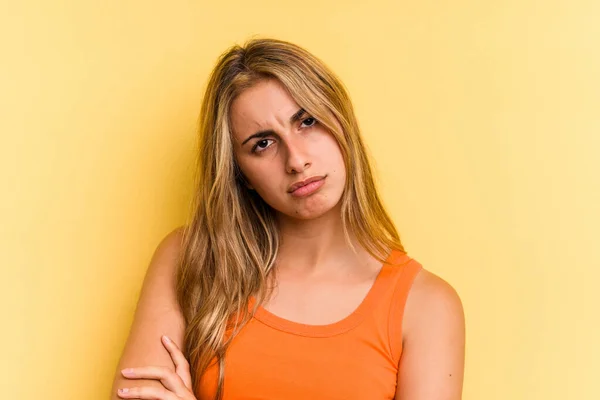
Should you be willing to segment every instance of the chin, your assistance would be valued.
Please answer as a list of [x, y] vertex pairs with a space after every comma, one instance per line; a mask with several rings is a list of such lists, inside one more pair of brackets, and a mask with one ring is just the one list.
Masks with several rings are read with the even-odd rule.
[[335, 212], [339, 213], [341, 203], [339, 198], [337, 202], [332, 203], [330, 198], [326, 197], [318, 200], [326, 200], [324, 201], [308, 201], [302, 204], [299, 204], [294, 207], [279, 212], [289, 217], [304, 220], [310, 220], [319, 218], [329, 213]]

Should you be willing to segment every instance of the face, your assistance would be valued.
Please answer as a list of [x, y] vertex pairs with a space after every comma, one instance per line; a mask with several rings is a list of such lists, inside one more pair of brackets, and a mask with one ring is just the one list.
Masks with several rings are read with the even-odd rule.
[[256, 191], [267, 204], [284, 216], [301, 219], [310, 219], [318, 217], [335, 208], [338, 204], [345, 187], [346, 171], [340, 148], [334, 136], [314, 118], [299, 107], [284, 86], [276, 79], [263, 80], [242, 92], [234, 101], [231, 107], [231, 118], [234, 152], [238, 164], [247, 181], [249, 189]]

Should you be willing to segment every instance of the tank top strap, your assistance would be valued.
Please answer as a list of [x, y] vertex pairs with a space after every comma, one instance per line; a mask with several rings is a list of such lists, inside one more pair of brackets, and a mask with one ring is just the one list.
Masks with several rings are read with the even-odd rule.
[[389, 303], [389, 315], [386, 317], [389, 342], [389, 346], [392, 358], [396, 362], [400, 361], [402, 350], [403, 322], [404, 312], [407, 298], [415, 278], [422, 268], [422, 265], [406, 253], [396, 252], [390, 259], [389, 265], [386, 266], [392, 271], [392, 289], [388, 298]]

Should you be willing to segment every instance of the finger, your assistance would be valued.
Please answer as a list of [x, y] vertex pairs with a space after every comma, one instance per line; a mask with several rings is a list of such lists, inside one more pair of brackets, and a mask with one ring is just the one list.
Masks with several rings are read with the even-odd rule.
[[162, 387], [157, 387], [141, 386], [143, 387], [122, 388], [117, 391], [117, 395], [122, 398], [131, 399], [137, 399], [160, 400], [181, 400], [175, 394]]
[[163, 344], [169, 352], [174, 363], [176, 368], [175, 369], [176, 373], [180, 376], [184, 383], [187, 388], [191, 391], [192, 389], [192, 381], [189, 363], [177, 345], [170, 338], [165, 335], [162, 339]]
[[185, 395], [188, 391], [182, 380], [174, 371], [169, 368], [161, 366], [149, 366], [147, 367], [128, 368], [121, 371], [126, 378], [133, 379], [152, 379], [160, 381], [165, 388], [179, 396]]

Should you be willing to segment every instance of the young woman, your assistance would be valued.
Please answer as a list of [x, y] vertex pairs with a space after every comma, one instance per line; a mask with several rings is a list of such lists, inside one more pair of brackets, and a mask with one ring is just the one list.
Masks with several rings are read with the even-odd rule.
[[278, 40], [256, 39], [223, 53], [211, 75], [201, 109], [199, 175], [192, 215], [186, 225], [170, 233], [158, 247], [147, 273], [131, 331], [120, 362], [111, 398], [170, 399], [341, 399], [460, 400], [464, 365], [465, 318], [459, 297], [448, 283], [425, 269], [405, 252], [397, 232], [378, 195], [350, 99], [341, 82], [319, 59], [296, 45]]

